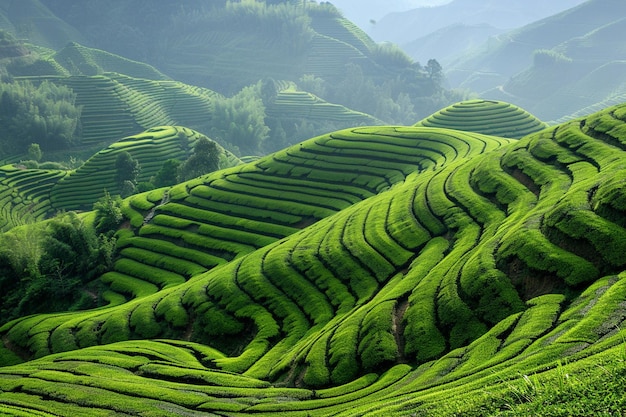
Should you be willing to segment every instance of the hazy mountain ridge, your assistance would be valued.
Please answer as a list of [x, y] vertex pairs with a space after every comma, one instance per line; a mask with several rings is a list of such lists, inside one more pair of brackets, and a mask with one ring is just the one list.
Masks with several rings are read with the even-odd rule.
[[[405, 47], [412, 57], [419, 61], [435, 58], [446, 64], [450, 62], [451, 54], [448, 48], [441, 44], [442, 55], [424, 56], [425, 51], [418, 47], [417, 40], [436, 31], [445, 31], [459, 24], [468, 26], [487, 25], [501, 31], [514, 29], [536, 21], [581, 3], [584, 0], [569, 0], [548, 2], [538, 1], [525, 2], [516, 0], [498, 1], [456, 0], [440, 6], [418, 8], [406, 12], [389, 14], [372, 26], [368, 32], [374, 39], [381, 41], [390, 41]], [[483, 36], [483, 41], [487, 40], [487, 36]], [[408, 45], [414, 46], [409, 49]]]
[[56, 49], [60, 48], [70, 41], [85, 42], [85, 39], [75, 27], [61, 19], [53, 13], [39, 0], [3, 0], [0, 4], [0, 28], [13, 33], [21, 39], [29, 39], [33, 42], [45, 47]]
[[605, 2], [592, 0], [571, 9], [501, 36], [499, 40], [493, 42], [482, 52], [471, 55], [452, 64], [447, 75], [453, 84], [457, 83], [477, 91], [482, 91], [483, 96], [517, 102], [544, 120], [563, 120], [568, 114], [578, 114], [579, 109], [605, 107], [623, 93], [624, 80], [620, 71], [610, 71], [610, 67], [618, 67], [624, 56], [620, 40], [624, 25], [623, 16], [626, 11], [624, 3], [616, 1]]

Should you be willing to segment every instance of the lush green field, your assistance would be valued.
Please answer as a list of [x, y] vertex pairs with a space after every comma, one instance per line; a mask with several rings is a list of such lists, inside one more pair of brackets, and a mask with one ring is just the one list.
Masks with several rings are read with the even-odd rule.
[[119, 256], [114, 271], [101, 277], [119, 297], [107, 307], [87, 311], [29, 316], [0, 327], [0, 412], [9, 415], [216, 415], [369, 416], [410, 415], [620, 415], [626, 407], [623, 391], [626, 354], [624, 320], [626, 231], [624, 190], [626, 155], [626, 105], [619, 105], [583, 119], [545, 129], [517, 141], [458, 130], [418, 127], [378, 127], [349, 129], [317, 137], [263, 158], [171, 187], [129, 197], [122, 206], [131, 222], [118, 232]]

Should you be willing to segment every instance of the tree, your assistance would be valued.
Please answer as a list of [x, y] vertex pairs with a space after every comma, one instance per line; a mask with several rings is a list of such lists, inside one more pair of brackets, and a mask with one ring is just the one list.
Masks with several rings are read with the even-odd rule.
[[160, 170], [155, 174], [151, 181], [154, 186], [158, 188], [174, 185], [178, 182], [178, 174], [181, 164], [180, 160], [172, 159], [167, 159], [164, 163]]
[[93, 208], [96, 213], [96, 218], [94, 223], [96, 232], [100, 234], [104, 234], [110, 236], [117, 230], [117, 228], [121, 223], [123, 219], [123, 214], [121, 210], [121, 198], [118, 196], [114, 198], [105, 189], [105, 195], [95, 203], [94, 202]]
[[43, 154], [40, 147], [38, 143], [33, 143], [28, 146], [28, 157], [31, 161], [32, 160], [39, 162], [43, 158]]
[[45, 223], [24, 226], [7, 233], [0, 235], [0, 292], [3, 296], [0, 306], [0, 324], [17, 317], [37, 313], [94, 307], [96, 303], [93, 294], [87, 294], [84, 290], [95, 278], [112, 267], [115, 250], [115, 238], [97, 234], [94, 228], [87, 224], [74, 212], [61, 214]]
[[429, 59], [426, 66], [425, 65], [425, 70], [427, 71], [429, 78], [433, 80], [440, 81], [442, 80], [443, 76], [442, 66], [440, 65], [436, 59]]
[[260, 152], [264, 141], [269, 137], [269, 129], [265, 123], [266, 114], [264, 104], [261, 95], [262, 83], [260, 82], [255, 85], [244, 88], [236, 95], [230, 98], [216, 99], [212, 118], [213, 124], [210, 132], [212, 136], [223, 141], [226, 145], [233, 145], [245, 154], [254, 154]]
[[116, 181], [120, 190], [120, 194], [124, 197], [130, 195], [134, 192], [140, 170], [140, 163], [132, 157], [129, 152], [123, 151], [117, 156], [115, 164], [116, 174]]
[[80, 107], [75, 105], [76, 96], [70, 88], [45, 81], [37, 86], [27, 81], [0, 83], [0, 124], [2, 128], [0, 132], [0, 154], [26, 153], [29, 143], [38, 143], [43, 150], [55, 150], [65, 148], [76, 141], [81, 111]]
[[[60, 284], [75, 286], [71, 281], [75, 280], [78, 284], [82, 281], [87, 282], [94, 278], [106, 268], [100, 262], [99, 242], [96, 232], [81, 220], [75, 212], [69, 212], [58, 216], [50, 221], [47, 226], [47, 230], [42, 241], [42, 245], [45, 249], [40, 261], [41, 273]], [[64, 292], [65, 288], [58, 288], [54, 291]]]
[[179, 178], [182, 182], [214, 171], [219, 169], [219, 161], [220, 153], [216, 143], [210, 140], [206, 136], [201, 136], [194, 145], [193, 153], [180, 167]]

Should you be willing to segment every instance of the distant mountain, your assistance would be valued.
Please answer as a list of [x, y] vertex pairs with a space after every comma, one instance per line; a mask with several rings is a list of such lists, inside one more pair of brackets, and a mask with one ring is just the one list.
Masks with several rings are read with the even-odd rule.
[[69, 41], [85, 42], [86, 38], [73, 26], [57, 16], [44, 4], [39, 0], [0, 0], [0, 29], [8, 31], [23, 39], [29, 39], [30, 41], [39, 45], [55, 49], [59, 48]]
[[444, 35], [440, 43], [435, 46], [420, 48], [419, 40], [436, 32], [449, 32], [457, 34], [460, 27], [477, 28], [493, 27], [493, 30], [480, 32], [474, 29], [471, 34], [473, 42], [469, 44], [462, 36], [458, 38], [462, 45], [468, 47], [477, 42], [482, 43], [498, 32], [517, 28], [582, 3], [585, 0], [558, 0], [549, 2], [542, 0], [455, 0], [447, 4], [435, 7], [421, 7], [408, 11], [389, 14], [368, 29], [368, 34], [377, 41], [389, 41], [398, 44], [407, 50], [412, 58], [423, 63], [432, 57], [446, 64], [450, 59], [458, 53], [459, 45], [451, 46]]
[[516, 28], [556, 13], [584, 2], [584, 0], [556, 0], [548, 2], [541, 0], [454, 0], [444, 5], [432, 7], [420, 7], [409, 11], [392, 13], [379, 20], [368, 32], [376, 41], [390, 41], [401, 45], [445, 27], [460, 23], [467, 25], [484, 24], [489, 24], [500, 29], [509, 29]]
[[402, 12], [414, 9], [420, 7], [428, 7], [441, 5], [449, 2], [452, 0], [389, 0], [385, 1], [375, 0], [362, 0], [358, 1], [350, 0], [333, 0], [331, 3], [337, 7], [344, 15], [344, 16], [352, 21], [364, 30], [368, 31], [371, 25], [376, 24], [377, 21], [389, 14], [395, 12]]
[[626, 79], [623, 62], [626, 58], [623, 36], [626, 31], [626, 3], [619, 0], [590, 0], [584, 4], [503, 35], [485, 45], [482, 51], [458, 60], [449, 66], [447, 76], [451, 84], [468, 88], [490, 98], [512, 101], [526, 108], [544, 120], [558, 120], [568, 115], [581, 115], [580, 110], [585, 108], [596, 109], [620, 102], [626, 92]]
[[483, 45], [486, 39], [500, 34], [506, 31], [486, 23], [469, 25], [462, 23], [457, 23], [445, 27], [403, 45], [403, 49], [412, 57], [422, 62], [427, 62], [430, 58], [435, 58], [445, 67], [452, 61], [462, 55]]

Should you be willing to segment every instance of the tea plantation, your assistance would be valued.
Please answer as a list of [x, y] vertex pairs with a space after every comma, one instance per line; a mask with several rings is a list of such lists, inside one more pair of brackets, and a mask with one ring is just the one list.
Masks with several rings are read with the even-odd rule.
[[[467, 131], [495, 125], [482, 115], [483, 104], [473, 102], [460, 118], [447, 117], [456, 110], [448, 109], [433, 118], [447, 125], [438, 127], [358, 127], [319, 136], [255, 161], [225, 169], [180, 184], [129, 197], [122, 204], [128, 222], [117, 233], [119, 254], [113, 270], [100, 278], [110, 289], [110, 305], [93, 310], [28, 316], [5, 324], [0, 330], [0, 414], [54, 416], [225, 416], [266, 415], [287, 416], [620, 415], [626, 407], [626, 343], [622, 329], [626, 318], [626, 105], [615, 106], [581, 119], [548, 128], [524, 112], [521, 117], [493, 116], [507, 105], [488, 106], [487, 113], [514, 131], [534, 130], [519, 140]], [[18, 191], [29, 184], [8, 168], [4, 176]], [[70, 175], [40, 174], [59, 186], [79, 173]]]
[[[197, 132], [181, 126], [158, 126], [141, 133], [123, 138], [95, 154], [77, 169], [73, 170], [28, 169], [20, 164], [8, 164], [0, 167], [0, 230], [6, 230], [12, 227], [44, 219], [58, 211], [91, 209], [94, 203], [106, 193], [119, 194], [120, 186], [116, 180], [115, 160], [121, 153], [126, 152], [140, 163], [139, 181], [147, 181], [154, 176], [168, 159], [186, 160], [194, 144], [201, 135]], [[242, 161], [219, 146], [221, 157], [221, 166], [226, 167], [236, 165]]]

